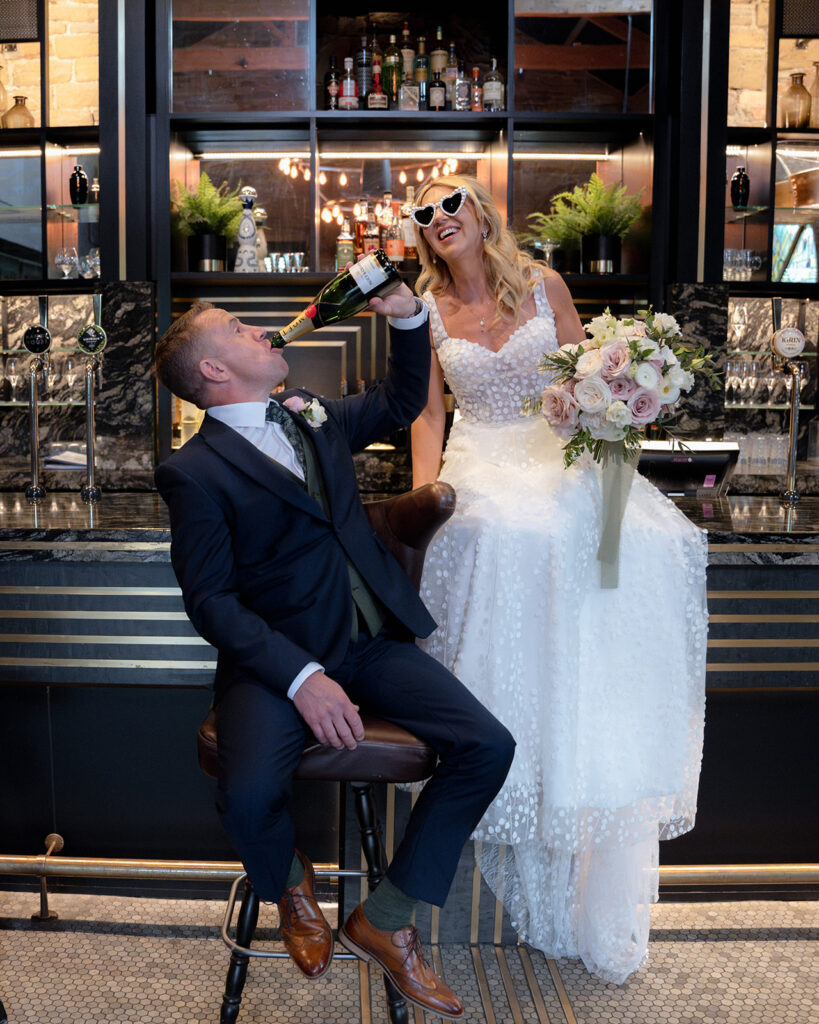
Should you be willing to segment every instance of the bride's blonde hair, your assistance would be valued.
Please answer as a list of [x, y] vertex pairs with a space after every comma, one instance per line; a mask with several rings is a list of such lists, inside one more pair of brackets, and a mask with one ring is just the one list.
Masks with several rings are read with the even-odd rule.
[[[489, 288], [495, 299], [498, 316], [511, 317], [515, 324], [519, 324], [523, 304], [530, 294], [533, 282], [543, 275], [547, 264], [535, 260], [520, 249], [512, 232], [506, 228], [488, 189], [474, 177], [463, 175], [451, 175], [428, 182], [414, 199], [417, 206], [424, 206], [424, 196], [432, 186], [464, 187], [473, 206], [480, 230], [486, 233], [482, 255], [484, 268]], [[415, 286], [419, 296], [428, 289], [436, 296], [445, 291], [452, 279], [446, 261], [435, 255], [419, 226], [415, 225], [418, 255], [422, 270]]]

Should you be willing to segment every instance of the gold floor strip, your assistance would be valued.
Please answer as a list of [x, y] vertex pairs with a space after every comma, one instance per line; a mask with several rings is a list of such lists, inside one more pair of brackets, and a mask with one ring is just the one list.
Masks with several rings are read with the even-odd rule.
[[[476, 859], [473, 865], [470, 931], [470, 943], [474, 945], [478, 942], [479, 926], [480, 896], [480, 888], [481, 876], [478, 868]], [[479, 839], [475, 844], [478, 850]]]
[[525, 1024], [511, 974], [503, 947], [495, 945], [495, 951], [508, 1003], [511, 1011], [514, 1024]]
[[359, 984], [360, 998], [361, 1024], [371, 1024], [370, 988], [369, 969], [369, 964], [359, 960]]
[[759, 552], [782, 553], [795, 553], [819, 551], [819, 544], [797, 542], [793, 544], [743, 544], [731, 543], [719, 544], [709, 543], [708, 548], [710, 552]]
[[[500, 944], [502, 935], [503, 915], [503, 890], [502, 888], [495, 901], [494, 926], [493, 940], [496, 945]], [[507, 848], [506, 844], [499, 844], [498, 855], [498, 874], [499, 884], [502, 887], [503, 876], [502, 874], [503, 864], [507, 852]]]
[[23, 594], [36, 595], [40, 594], [63, 595], [102, 596], [181, 596], [181, 589], [177, 587], [157, 587], [153, 588], [137, 587], [79, 587], [57, 586], [0, 586], [0, 594]]
[[724, 591], [707, 591], [708, 600], [740, 599], [744, 600], [753, 599], [797, 599], [801, 600], [812, 599], [819, 599], [819, 590], [728, 590]]
[[525, 946], [519, 945], [517, 950], [519, 955], [538, 1019], [538, 1024], [551, 1024], [545, 1004], [542, 992], [533, 968], [528, 950]]
[[477, 981], [480, 996], [483, 1007], [486, 1024], [497, 1024], [491, 1000], [490, 991], [484, 967], [481, 958], [480, 951], [477, 945], [470, 945], [471, 953]]
[[664, 886], [686, 886], [730, 884], [735, 885], [784, 884], [819, 884], [819, 863], [784, 863], [782, 864], [736, 864], [714, 865], [664, 865], [659, 867], [659, 885]]
[[[436, 943], [431, 945], [431, 949], [433, 968], [436, 974], [446, 983], [446, 979], [440, 946]], [[449, 1024], [448, 1020], [445, 1022], [443, 1018], [436, 1016], [430, 1016], [430, 1022], [438, 1021], [441, 1024]]]
[[9, 667], [65, 667], [162, 670], [175, 669], [216, 671], [216, 661], [158, 660], [89, 659], [25, 658], [9, 658], [1, 657], [0, 666]]
[[709, 621], [713, 623], [771, 623], [776, 622], [789, 623], [793, 622], [808, 623], [819, 623], [819, 615], [759, 615], [749, 614], [745, 615], [713, 614], [709, 616]]
[[439, 941], [440, 925], [440, 908], [434, 905], [431, 908], [431, 917], [430, 942], [437, 945]]
[[129, 621], [162, 621], [166, 620], [181, 621], [187, 621], [189, 616], [183, 611], [136, 611], [132, 610], [104, 611], [93, 609], [53, 610], [23, 609], [0, 609], [0, 619], [68, 619], [73, 620], [80, 619], [84, 621], [93, 620], [121, 620], [126, 617]]
[[0, 550], [76, 550], [80, 551], [93, 550], [151, 551], [170, 551], [170, 542], [125, 542], [109, 541], [68, 542], [28, 541], [0, 541]]
[[393, 855], [395, 836], [395, 809], [396, 789], [395, 784], [387, 784], [386, 793], [385, 839], [385, 852], [388, 864], [392, 861]]
[[755, 662], [733, 663], [707, 662], [706, 672], [734, 672], [743, 673], [768, 671], [777, 672], [819, 672], [819, 662]]
[[414, 1024], [425, 1024], [425, 1020], [424, 1013], [417, 1005], [412, 1004], [411, 1003], [414, 1017]]
[[819, 646], [819, 638], [726, 638], [707, 640], [707, 646], [713, 648], [798, 648], [803, 647], [807, 648]]
[[197, 635], [176, 635], [114, 634], [107, 635], [91, 634], [23, 633], [25, 634], [0, 634], [0, 643], [20, 643], [24, 644], [39, 643], [62, 643], [102, 645], [155, 645], [210, 646], [207, 641]]
[[576, 1018], [572, 1009], [570, 1001], [555, 961], [547, 958], [546, 962], [550, 972], [555, 989], [559, 999], [564, 1016], [566, 1020], [567, 1024], [577, 1024]]

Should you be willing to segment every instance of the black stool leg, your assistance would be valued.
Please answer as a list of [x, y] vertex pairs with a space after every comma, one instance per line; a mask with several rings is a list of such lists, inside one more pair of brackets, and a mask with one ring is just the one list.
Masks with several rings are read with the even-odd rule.
[[[375, 888], [383, 878], [386, 870], [386, 859], [375, 801], [371, 783], [352, 783], [356, 815], [360, 831], [361, 843], [368, 869], [368, 885], [371, 890]], [[391, 1024], [409, 1024], [409, 1013], [406, 1001], [385, 973], [384, 980]]]
[[[234, 1024], [238, 1015], [250, 957], [232, 951], [221, 1009], [220, 1024]], [[238, 917], [236, 939], [237, 944], [246, 948], [250, 946], [257, 925], [259, 910], [259, 899], [249, 879], [245, 879], [243, 899]]]

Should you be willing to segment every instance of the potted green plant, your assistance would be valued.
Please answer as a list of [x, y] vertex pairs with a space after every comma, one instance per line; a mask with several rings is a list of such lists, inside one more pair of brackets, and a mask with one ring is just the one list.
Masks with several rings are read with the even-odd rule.
[[587, 183], [553, 196], [550, 214], [536, 213], [530, 214], [528, 219], [532, 222], [532, 241], [549, 237], [572, 247], [580, 246], [582, 273], [606, 273], [619, 272], [622, 239], [642, 213], [641, 194], [628, 195], [625, 185], [614, 183], [608, 187], [597, 174], [593, 173]]
[[196, 190], [191, 190], [179, 182], [174, 183], [172, 200], [177, 231], [188, 238], [188, 270], [225, 270], [227, 258], [227, 242], [235, 240], [242, 213], [242, 206], [238, 197], [239, 187], [230, 192], [225, 181], [217, 188], [206, 173], [202, 171]]

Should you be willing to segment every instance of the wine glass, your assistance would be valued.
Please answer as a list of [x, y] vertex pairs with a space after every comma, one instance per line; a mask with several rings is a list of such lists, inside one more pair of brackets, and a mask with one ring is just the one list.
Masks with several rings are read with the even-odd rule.
[[724, 386], [725, 392], [725, 398], [724, 403], [726, 407], [733, 406], [734, 402], [735, 376], [736, 361], [728, 359], [725, 364]]
[[74, 246], [58, 248], [54, 260], [55, 265], [62, 271], [64, 279], [70, 278], [78, 263], [77, 250]]
[[9, 383], [10, 391], [10, 401], [14, 402], [16, 390], [22, 379], [22, 367], [19, 358], [15, 356], [10, 356], [6, 358], [5, 376]]
[[65, 360], [64, 369], [65, 380], [68, 392], [69, 401], [73, 396], [73, 391], [80, 375], [80, 366], [76, 357], [68, 355]]
[[551, 268], [552, 266], [552, 256], [554, 251], [560, 247], [560, 243], [556, 239], [550, 238], [534, 241], [534, 248], [543, 253], [544, 262]]
[[758, 364], [756, 360], [751, 360], [746, 364], [747, 386], [748, 390], [747, 395], [747, 404], [753, 404], [754, 394], [759, 380], [758, 371]]
[[743, 340], [748, 330], [748, 311], [746, 303], [738, 303], [734, 308], [731, 323], [737, 346], [741, 349]]
[[799, 363], [801, 372], [799, 382], [800, 400], [809, 380], [810, 363], [806, 361], [803, 361]]
[[53, 357], [48, 361], [47, 388], [52, 399], [56, 399], [58, 390], [63, 380], [61, 362], [57, 357]]
[[767, 405], [774, 405], [774, 391], [777, 381], [776, 372], [772, 358], [770, 358], [765, 373], [764, 382], [768, 390]]
[[92, 276], [99, 278], [100, 276], [100, 252], [98, 247], [92, 247], [87, 254], [86, 261]]
[[738, 404], [743, 406], [748, 404], [748, 394], [749, 372], [748, 363], [744, 360], [739, 363], [738, 381], [739, 399]]

